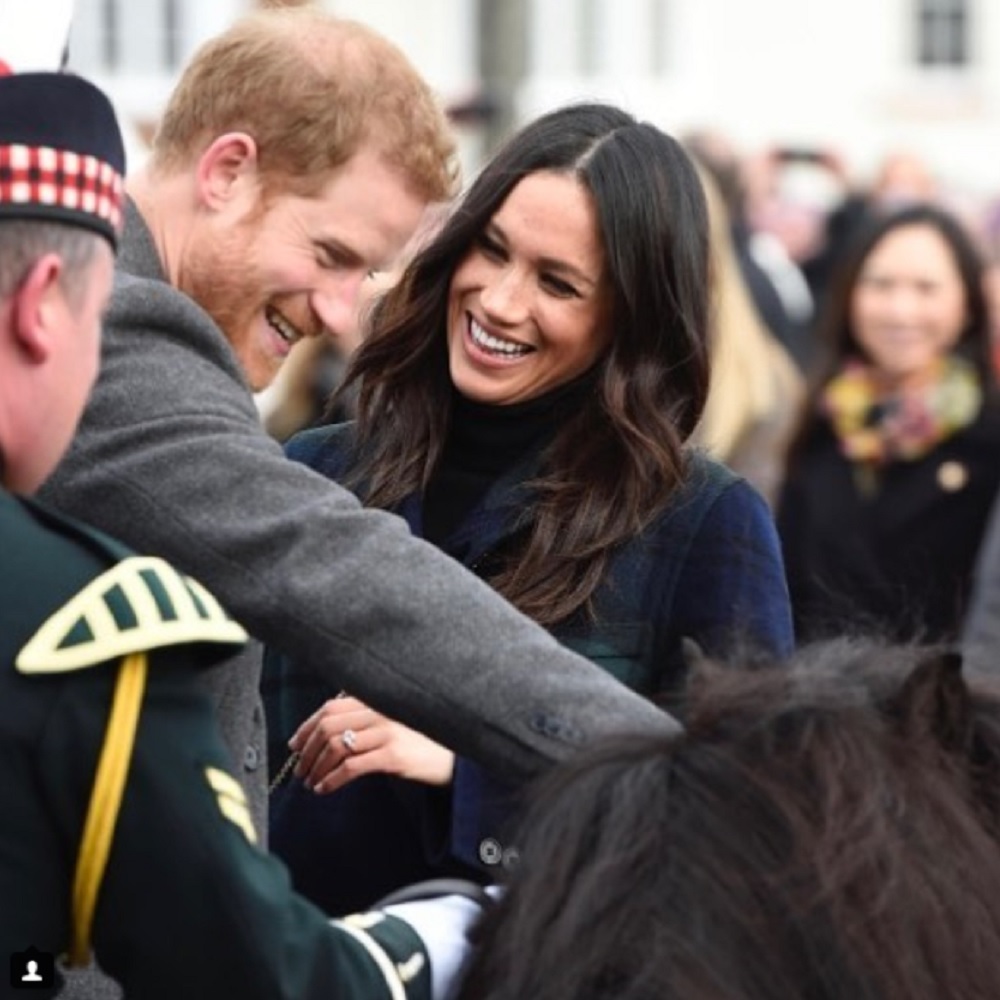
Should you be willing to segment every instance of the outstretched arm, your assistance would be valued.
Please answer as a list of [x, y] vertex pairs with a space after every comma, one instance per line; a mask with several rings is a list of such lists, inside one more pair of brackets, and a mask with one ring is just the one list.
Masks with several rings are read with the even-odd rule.
[[228, 345], [197, 308], [160, 281], [127, 284], [117, 290], [106, 330], [102, 372], [74, 446], [44, 494], [57, 506], [112, 533], [139, 551], [161, 555], [206, 585], [249, 631], [337, 689], [346, 688], [372, 706], [504, 774], [526, 776], [599, 736], [622, 731], [666, 732], [677, 728], [673, 720], [558, 643], [453, 560], [411, 535], [400, 518], [364, 508], [344, 489], [285, 457], [280, 447], [264, 433]]

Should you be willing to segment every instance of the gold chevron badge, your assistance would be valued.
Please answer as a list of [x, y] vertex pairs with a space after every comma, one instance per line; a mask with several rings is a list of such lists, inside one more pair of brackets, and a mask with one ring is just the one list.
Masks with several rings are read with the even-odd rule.
[[137, 556], [124, 560], [96, 578], [57, 611], [42, 625], [17, 656], [16, 667], [23, 674], [61, 673], [82, 669], [139, 651], [195, 642], [242, 644], [248, 638], [244, 630], [228, 616], [216, 599], [201, 584], [183, 575], [159, 557]]
[[237, 781], [230, 775], [215, 767], [207, 766], [204, 770], [205, 776], [216, 797], [217, 803], [223, 816], [239, 828], [251, 844], [257, 844], [257, 837], [244, 791]]

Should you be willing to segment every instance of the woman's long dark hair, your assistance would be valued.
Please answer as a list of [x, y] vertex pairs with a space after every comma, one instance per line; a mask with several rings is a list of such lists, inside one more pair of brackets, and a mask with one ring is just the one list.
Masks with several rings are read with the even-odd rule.
[[521, 856], [500, 906], [483, 922], [459, 1000], [787, 1000], [796, 996], [815, 1000], [971, 1000], [994, 995], [1000, 971], [1000, 871], [994, 790], [985, 808], [975, 774], [997, 781], [999, 691], [982, 695], [979, 708], [963, 694], [954, 656], [943, 651], [838, 641], [805, 650], [790, 668], [695, 670], [686, 734], [675, 740], [643, 738], [608, 743], [561, 766], [536, 785], [518, 843]]
[[358, 433], [363, 463], [355, 472], [370, 505], [391, 508], [406, 496], [427, 486], [437, 467], [449, 429], [451, 390], [446, 339], [446, 313], [451, 276], [519, 180], [535, 171], [555, 171], [577, 177], [592, 195], [599, 221], [613, 296], [613, 342], [597, 365], [592, 401], [562, 426], [546, 454], [544, 474], [537, 483], [536, 515], [525, 544], [489, 582], [518, 608], [543, 624], [553, 624], [588, 606], [614, 547], [640, 532], [663, 506], [685, 473], [683, 443], [699, 420], [707, 392], [708, 231], [705, 202], [698, 178], [683, 148], [662, 132], [609, 105], [583, 104], [551, 112], [518, 131], [486, 166], [435, 239], [415, 258], [396, 287], [374, 309], [370, 334], [355, 357], [345, 384], [359, 384]]
[[830, 294], [816, 325], [815, 335], [821, 354], [799, 425], [792, 438], [790, 454], [795, 457], [821, 421], [815, 404], [819, 394], [850, 357], [864, 358], [864, 351], [856, 340], [851, 319], [852, 300], [864, 265], [876, 246], [889, 234], [904, 228], [922, 226], [930, 228], [940, 235], [949, 247], [963, 286], [967, 311], [966, 323], [954, 351], [975, 365], [985, 394], [994, 394], [996, 380], [991, 359], [988, 308], [983, 285], [984, 263], [974, 242], [961, 223], [948, 210], [929, 204], [917, 204], [872, 219], [862, 228], [835, 275]]

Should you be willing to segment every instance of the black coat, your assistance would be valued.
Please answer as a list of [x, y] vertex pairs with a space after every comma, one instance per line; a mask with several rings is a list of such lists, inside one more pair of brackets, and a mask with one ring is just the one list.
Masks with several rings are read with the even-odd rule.
[[[647, 696], [679, 696], [686, 670], [681, 639], [691, 636], [707, 653], [723, 655], [737, 638], [779, 658], [793, 649], [790, 609], [772, 515], [764, 500], [744, 481], [710, 458], [694, 453], [688, 480], [647, 529], [617, 550], [594, 597], [595, 617], [577, 616], [551, 629], [561, 643], [593, 661], [628, 687]], [[470, 759], [459, 756], [451, 789], [430, 789], [386, 775], [368, 775], [328, 796], [315, 796], [295, 780], [276, 789], [271, 801], [271, 848], [287, 863], [298, 890], [332, 913], [355, 909], [408, 881], [459, 874], [474, 876], [480, 865], [492, 876], [510, 852], [503, 843], [514, 807], [511, 789]], [[472, 569], [514, 538], [533, 497], [527, 484], [534, 478], [542, 455], [536, 448], [491, 487], [442, 546]], [[265, 704], [275, 766], [287, 753], [286, 740], [309, 714], [336, 692], [322, 686], [304, 667], [270, 650], [265, 662]], [[289, 456], [336, 480], [346, 477], [353, 459], [353, 424], [305, 430], [285, 447]], [[412, 495], [398, 509], [415, 535], [423, 534], [423, 497]]]
[[872, 489], [859, 487], [859, 466], [843, 457], [830, 425], [822, 423], [788, 467], [777, 513], [798, 639], [805, 640], [843, 632], [878, 632], [895, 639], [921, 638], [930, 641], [956, 637], [969, 597], [975, 560], [1000, 479], [1000, 408], [987, 404], [973, 424], [944, 441], [922, 459], [891, 462], [878, 472]]

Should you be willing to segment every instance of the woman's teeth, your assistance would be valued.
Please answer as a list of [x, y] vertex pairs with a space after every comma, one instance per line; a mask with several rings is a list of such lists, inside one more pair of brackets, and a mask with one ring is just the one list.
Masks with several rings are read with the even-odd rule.
[[479, 347], [492, 353], [498, 353], [507, 356], [520, 356], [530, 352], [532, 348], [509, 341], [501, 340], [489, 334], [474, 320], [470, 320], [470, 331], [472, 339]]

